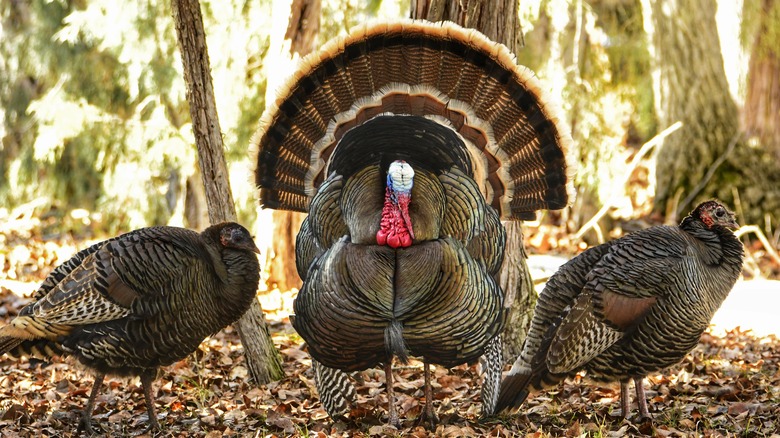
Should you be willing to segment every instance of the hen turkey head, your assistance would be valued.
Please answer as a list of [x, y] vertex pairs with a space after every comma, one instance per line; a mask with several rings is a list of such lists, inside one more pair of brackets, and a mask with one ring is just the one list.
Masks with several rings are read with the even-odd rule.
[[709, 228], [716, 226], [722, 226], [722, 227], [734, 230], [740, 228], [735, 219], [735, 214], [729, 210], [717, 201], [712, 200], [700, 204], [691, 214], [691, 216], [698, 218]]

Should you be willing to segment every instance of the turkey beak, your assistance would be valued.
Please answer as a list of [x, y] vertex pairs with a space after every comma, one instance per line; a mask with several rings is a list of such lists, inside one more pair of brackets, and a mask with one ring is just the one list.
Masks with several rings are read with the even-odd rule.
[[249, 249], [255, 253], [259, 255], [261, 253], [259, 249], [254, 241], [253, 240], [251, 246]]
[[729, 218], [729, 219], [724, 226], [732, 230], [736, 230], [740, 228], [739, 224], [737, 222], [733, 213], [730, 213]]

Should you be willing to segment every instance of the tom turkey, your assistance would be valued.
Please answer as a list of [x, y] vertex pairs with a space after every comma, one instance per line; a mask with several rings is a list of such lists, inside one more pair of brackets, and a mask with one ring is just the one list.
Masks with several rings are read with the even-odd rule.
[[501, 384], [497, 411], [520, 405], [532, 390], [547, 388], [583, 369], [587, 371], [587, 377], [601, 381], [620, 381], [622, 416], [626, 416], [629, 410], [628, 382], [634, 381], [641, 418], [650, 418], [642, 382], [646, 375], [677, 363], [694, 348], [716, 311], [733, 287], [741, 272], [744, 247], [730, 230], [737, 227], [734, 214], [716, 200], [699, 204], [678, 226], [655, 226], [589, 249], [563, 265], [550, 279], [537, 301], [530, 329], [521, 354]]
[[264, 117], [258, 144], [256, 179], [263, 207], [309, 212], [296, 239], [297, 270], [304, 283], [294, 303], [293, 325], [308, 345], [322, 403], [332, 418], [346, 413], [355, 390], [345, 373], [384, 364], [389, 402], [389, 422], [399, 424], [392, 393], [392, 360], [416, 356], [424, 361], [426, 417], [434, 422], [429, 363], [452, 367], [488, 355], [483, 411], [492, 412], [501, 372], [500, 333], [503, 323], [503, 294], [495, 280], [505, 252], [505, 231], [499, 219], [534, 219], [536, 209], [560, 209], [567, 205], [572, 190], [566, 154], [571, 139], [531, 74], [516, 64], [508, 49], [473, 31], [450, 24], [409, 21], [357, 27], [347, 37], [328, 42], [321, 51], [308, 57]]
[[208, 228], [201, 233], [174, 227], [143, 228], [97, 244], [83, 250], [52, 271], [33, 296], [34, 301], [22, 309], [17, 317], [0, 329], [0, 354], [46, 358], [57, 355], [72, 355], [81, 363], [95, 371], [95, 381], [79, 427], [92, 432], [91, 416], [97, 394], [106, 374], [141, 376], [150, 428], [159, 429], [151, 389], [159, 368], [182, 359], [194, 351], [203, 340], [239, 318], [249, 307], [256, 294], [259, 278], [258, 250], [247, 230], [237, 223], [223, 223]]

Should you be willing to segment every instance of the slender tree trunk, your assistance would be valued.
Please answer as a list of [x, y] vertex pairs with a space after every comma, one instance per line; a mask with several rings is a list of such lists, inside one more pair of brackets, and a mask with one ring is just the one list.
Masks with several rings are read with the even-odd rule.
[[754, 139], [767, 150], [776, 160], [780, 160], [780, 0], [762, 0], [759, 12], [756, 18], [759, 22], [753, 40], [747, 82], [747, 91], [742, 120], [743, 131], [749, 139]]
[[[210, 71], [209, 59], [199, 0], [172, 0], [173, 17], [183, 64], [194, 134], [198, 150], [199, 163], [205, 189], [210, 223], [216, 223], [236, 220], [236, 214], [228, 177], [228, 173], [223, 151], [223, 145]], [[243, 344], [250, 374], [256, 383], [263, 384], [283, 377], [281, 358], [273, 344], [259, 302], [254, 300], [251, 307], [235, 325]]]
[[[298, 276], [295, 263], [295, 238], [306, 215], [302, 213], [278, 210], [272, 212], [273, 228], [273, 239], [271, 245], [271, 250], [266, 260], [266, 265], [269, 272], [267, 282], [269, 288], [277, 287], [281, 290], [288, 290], [294, 287], [299, 289], [302, 284], [301, 280]], [[289, 23], [283, 39], [290, 41], [290, 49], [286, 55], [291, 59], [297, 55], [301, 57], [311, 52], [315, 47], [315, 42], [319, 33], [321, 10], [321, 0], [293, 0], [290, 9]], [[269, 92], [274, 94], [276, 90], [269, 87]]]
[[[505, 44], [512, 52], [516, 52], [519, 38], [518, 15], [518, 0], [411, 0], [411, 17], [433, 21], [450, 20], [462, 26], [475, 28], [493, 40]], [[505, 254], [498, 282], [505, 294], [505, 305], [509, 310], [505, 329], [503, 333], [504, 357], [513, 360], [519, 355], [530, 323], [533, 305], [537, 300], [527, 265], [521, 224], [516, 222], [504, 222], [507, 232], [507, 242]]]

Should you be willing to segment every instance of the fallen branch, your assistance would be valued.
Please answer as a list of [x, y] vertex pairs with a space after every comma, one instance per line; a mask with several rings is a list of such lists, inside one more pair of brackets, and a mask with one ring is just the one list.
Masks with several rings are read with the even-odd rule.
[[[637, 167], [641, 159], [654, 147], [658, 145], [669, 135], [681, 127], [682, 123], [678, 121], [673, 124], [655, 136], [643, 145], [629, 164], [623, 177], [621, 187], [628, 181], [635, 168]], [[575, 235], [575, 240], [581, 239], [585, 232], [594, 227], [598, 222], [608, 211], [613, 205], [613, 199], [617, 196], [611, 196], [601, 208], [588, 222], [581, 227]]]
[[774, 261], [780, 265], [780, 256], [776, 250], [773, 247], [765, 235], [758, 226], [754, 225], [747, 225], [739, 228], [735, 233], [736, 237], [739, 238], [743, 235], [749, 233], [754, 233], [762, 243], [765, 248], [767, 253]]

